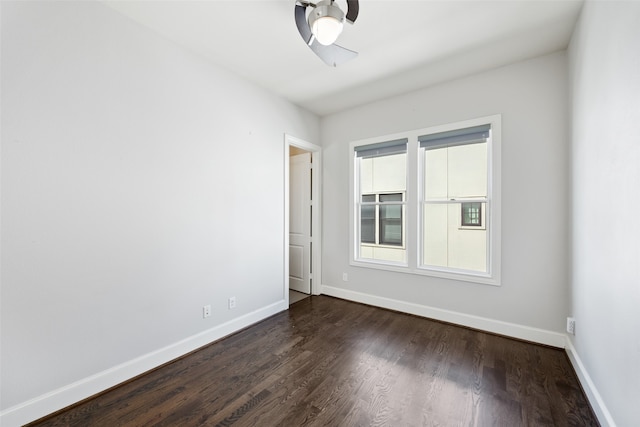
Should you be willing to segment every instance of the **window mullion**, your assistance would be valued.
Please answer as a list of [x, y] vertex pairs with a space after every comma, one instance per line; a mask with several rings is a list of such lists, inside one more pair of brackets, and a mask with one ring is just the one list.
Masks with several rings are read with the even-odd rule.
[[374, 196], [376, 197], [375, 210], [375, 244], [378, 245], [380, 244], [380, 210], [379, 197], [379, 193]]
[[418, 235], [420, 227], [419, 226], [418, 191], [419, 187], [417, 178], [419, 169], [418, 166], [418, 143], [417, 136], [413, 136], [409, 138], [408, 144], [406, 192], [404, 198], [404, 207], [403, 214], [405, 215], [404, 242], [407, 249], [407, 257], [408, 269], [417, 269], [419, 253], [418, 246], [419, 242]]

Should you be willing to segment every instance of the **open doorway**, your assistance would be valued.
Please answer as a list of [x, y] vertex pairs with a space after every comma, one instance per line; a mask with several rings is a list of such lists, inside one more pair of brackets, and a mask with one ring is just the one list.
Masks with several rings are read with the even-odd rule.
[[286, 202], [285, 211], [285, 297], [290, 304], [309, 295], [320, 295], [320, 193], [321, 152], [320, 147], [285, 134], [285, 198]]

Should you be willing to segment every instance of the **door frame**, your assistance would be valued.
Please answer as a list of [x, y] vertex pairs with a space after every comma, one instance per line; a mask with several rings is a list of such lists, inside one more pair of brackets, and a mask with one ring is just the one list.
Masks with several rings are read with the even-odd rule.
[[290, 147], [293, 146], [312, 153], [313, 176], [311, 192], [312, 202], [312, 218], [311, 223], [312, 235], [311, 242], [312, 246], [311, 265], [311, 295], [321, 295], [322, 247], [321, 242], [322, 231], [321, 226], [322, 202], [321, 197], [322, 191], [322, 147], [284, 133], [284, 162], [284, 243], [283, 294], [285, 301], [289, 306], [289, 216], [290, 168], [289, 163]]

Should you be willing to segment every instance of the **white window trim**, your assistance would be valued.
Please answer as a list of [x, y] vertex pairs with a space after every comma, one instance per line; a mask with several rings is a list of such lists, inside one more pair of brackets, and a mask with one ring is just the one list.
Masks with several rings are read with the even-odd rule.
[[[349, 217], [350, 265], [354, 266], [442, 278], [497, 286], [501, 285], [501, 133], [501, 114], [484, 117], [367, 139], [350, 142], [349, 147], [349, 201]], [[422, 170], [420, 163], [418, 136], [475, 126], [485, 124], [491, 124], [491, 142], [488, 147], [488, 170], [490, 171], [488, 179], [488, 201], [483, 217], [490, 220], [487, 240], [488, 250], [488, 273], [480, 273], [475, 271], [420, 267], [420, 238], [421, 228], [419, 195], [421, 178], [418, 173]], [[405, 246], [407, 250], [407, 264], [386, 261], [358, 259], [358, 238], [356, 227], [358, 215], [356, 199], [358, 192], [355, 176], [356, 168], [355, 147], [408, 137], [407, 156], [407, 186], [405, 200], [406, 205], [405, 232]]]
[[[389, 261], [370, 259], [365, 260], [358, 258], [358, 249], [361, 243], [359, 233], [356, 233], [356, 224], [359, 218], [358, 203], [356, 195], [359, 195], [358, 182], [354, 179], [356, 172], [361, 173], [356, 169], [355, 147], [376, 143], [399, 140], [406, 138], [407, 134], [402, 134], [388, 135], [381, 137], [372, 138], [353, 142], [349, 144], [349, 150], [350, 160], [349, 164], [350, 194], [349, 213], [350, 259], [350, 265], [381, 269], [394, 271], [405, 272], [408, 264], [404, 262]], [[408, 227], [409, 222], [416, 219], [410, 217], [413, 212], [412, 205], [409, 204], [408, 199], [411, 184], [407, 178], [406, 189], [395, 191], [404, 193], [403, 210], [405, 217], [405, 223], [402, 249], [407, 250], [408, 246], [412, 243], [411, 228]], [[411, 168], [407, 155], [407, 177]], [[406, 150], [410, 150], [412, 146], [409, 140]], [[401, 248], [394, 245], [393, 248]]]

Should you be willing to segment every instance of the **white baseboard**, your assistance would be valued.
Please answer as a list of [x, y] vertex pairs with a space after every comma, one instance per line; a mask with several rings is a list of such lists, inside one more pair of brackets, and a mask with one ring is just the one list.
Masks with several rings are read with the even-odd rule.
[[9, 408], [0, 413], [0, 425], [4, 427], [21, 426], [87, 398], [186, 354], [210, 343], [233, 333], [289, 308], [285, 299], [219, 325], [175, 343], [114, 367]]
[[339, 298], [434, 319], [477, 329], [537, 343], [565, 349], [588, 399], [602, 427], [617, 427], [580, 359], [569, 337], [564, 334], [500, 321], [466, 314], [373, 295], [343, 289], [324, 285], [321, 290], [323, 294]]
[[567, 335], [565, 347], [567, 354], [574, 369], [578, 377], [584, 391], [602, 427], [617, 427], [612, 417], [589, 375], [578, 354], [570, 338]]
[[566, 343], [566, 335], [560, 333], [491, 319], [432, 307], [383, 297], [376, 296], [325, 285], [321, 288], [323, 294], [366, 304], [451, 323], [524, 340], [560, 348], [564, 348]]
[[[7, 409], [0, 413], [0, 425], [4, 427], [20, 426], [80, 401], [161, 365], [282, 311], [288, 309], [287, 303], [283, 300], [210, 329], [158, 350], [30, 400]], [[615, 427], [616, 425], [580, 359], [570, 339], [563, 334], [432, 307], [352, 291], [324, 285], [321, 293], [326, 295], [434, 319], [555, 347], [564, 348], [578, 376], [582, 386], [599, 421], [603, 427]]]

